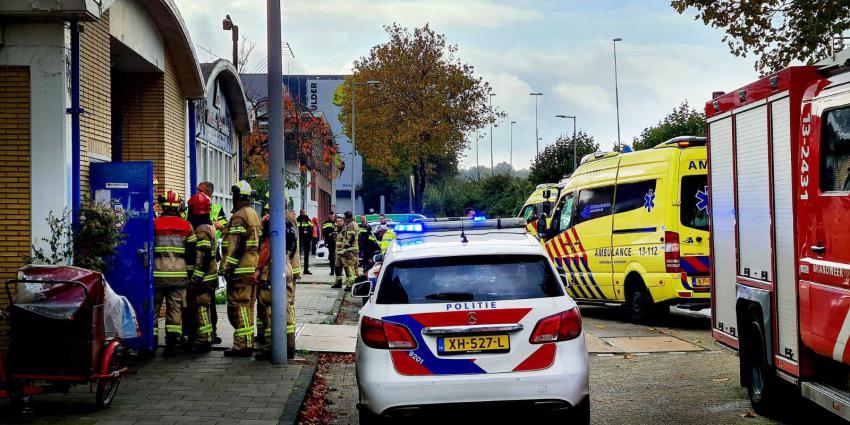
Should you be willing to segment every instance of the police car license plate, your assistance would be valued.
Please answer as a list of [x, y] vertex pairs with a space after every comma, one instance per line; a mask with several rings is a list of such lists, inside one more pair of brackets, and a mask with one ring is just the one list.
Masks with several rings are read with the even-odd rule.
[[438, 354], [444, 354], [448, 355], [455, 354], [464, 354], [486, 352], [491, 353], [506, 352], [510, 351], [510, 340], [508, 335], [489, 335], [485, 336], [442, 337], [437, 339]]
[[694, 286], [699, 287], [709, 287], [711, 283], [711, 281], [709, 277], [700, 277], [694, 279]]

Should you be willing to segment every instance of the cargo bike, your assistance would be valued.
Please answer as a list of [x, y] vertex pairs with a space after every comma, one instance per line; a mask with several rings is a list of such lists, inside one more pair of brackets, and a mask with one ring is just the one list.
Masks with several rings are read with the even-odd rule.
[[0, 399], [9, 397], [16, 408], [24, 408], [32, 396], [50, 393], [66, 393], [74, 385], [89, 384], [94, 393], [97, 406], [101, 408], [108, 407], [116, 395], [122, 376], [127, 370], [121, 361], [124, 351], [121, 328], [127, 324], [123, 321], [128, 303], [112, 291], [100, 273], [72, 266], [28, 266], [19, 271], [18, 278], [5, 282], [5, 290], [11, 302], [6, 314], [9, 325], [9, 351], [4, 363], [0, 357]]

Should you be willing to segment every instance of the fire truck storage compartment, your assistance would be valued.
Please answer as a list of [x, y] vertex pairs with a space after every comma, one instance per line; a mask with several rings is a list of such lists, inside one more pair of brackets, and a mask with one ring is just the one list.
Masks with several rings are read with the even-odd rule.
[[731, 114], [724, 114], [709, 123], [709, 147], [710, 191], [712, 223], [710, 241], [713, 247], [713, 310], [714, 327], [721, 332], [735, 336], [736, 318], [735, 306], [736, 300], [735, 216], [733, 167], [732, 122]]
[[773, 180], [773, 196], [774, 254], [776, 259], [774, 275], [777, 309], [778, 345], [778, 355], [797, 362], [798, 345], [797, 300], [795, 262], [795, 239], [794, 198], [793, 189], [796, 182], [792, 158], [793, 152], [791, 140], [791, 117], [790, 98], [787, 93], [773, 96], [770, 103]]
[[757, 106], [749, 105], [743, 112], [734, 112], [736, 168], [738, 236], [739, 252], [738, 275], [767, 282], [772, 281], [771, 250], [770, 179], [768, 148], [768, 119], [766, 102], [757, 102]]

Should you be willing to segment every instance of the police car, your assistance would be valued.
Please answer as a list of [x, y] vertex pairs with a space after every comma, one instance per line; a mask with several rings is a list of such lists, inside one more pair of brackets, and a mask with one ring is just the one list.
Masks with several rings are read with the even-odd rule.
[[486, 220], [477, 218], [401, 223], [396, 226], [397, 239], [387, 250], [374, 292], [369, 282], [355, 284], [352, 294], [363, 299], [356, 352], [356, 374], [360, 397], [359, 408], [361, 423], [374, 423], [385, 418], [397, 418], [446, 407], [459, 407], [468, 412], [481, 408], [522, 405], [572, 419], [576, 423], [589, 423], [588, 374], [587, 352], [579, 310], [564, 289], [565, 278], [559, 275], [539, 242], [525, 231], [525, 219], [519, 218]]

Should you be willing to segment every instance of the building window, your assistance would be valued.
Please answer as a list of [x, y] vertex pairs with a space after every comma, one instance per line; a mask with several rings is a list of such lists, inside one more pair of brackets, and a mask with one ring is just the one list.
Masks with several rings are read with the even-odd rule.
[[232, 174], [233, 166], [233, 155], [215, 147], [203, 141], [199, 141], [197, 146], [198, 164], [198, 181], [209, 181], [213, 183], [215, 187], [212, 202], [221, 204], [225, 211], [229, 213], [232, 209], [232, 197], [230, 194], [230, 189], [233, 184]]

